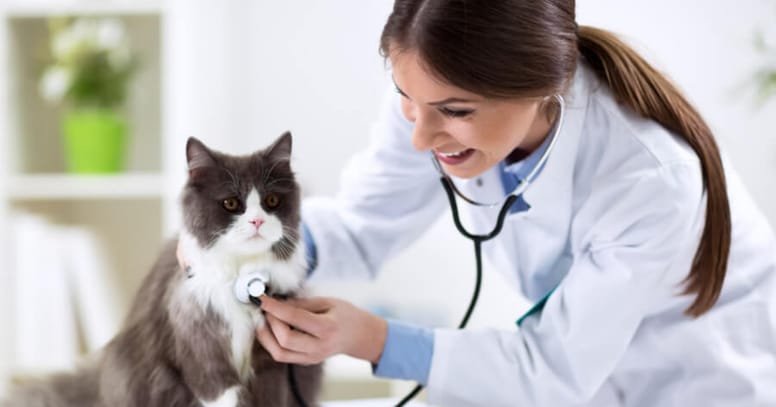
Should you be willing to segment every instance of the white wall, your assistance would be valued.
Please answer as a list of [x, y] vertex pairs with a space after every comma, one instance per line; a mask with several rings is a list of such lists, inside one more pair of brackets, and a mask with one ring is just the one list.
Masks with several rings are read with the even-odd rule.
[[668, 74], [702, 113], [716, 135], [717, 139], [772, 224], [776, 226], [776, 184], [773, 179], [776, 174], [776, 99], [761, 107], [755, 105], [751, 84], [753, 73], [763, 62], [763, 56], [754, 50], [753, 39], [756, 28], [767, 29], [773, 35], [776, 24], [776, 2], [772, 0], [741, 0], [733, 2], [721, 0], [684, 0], [680, 1], [658, 0], [640, 2], [605, 0], [582, 0], [577, 2], [577, 19], [580, 24], [587, 24], [610, 29], [623, 34], [628, 41], [644, 52], [651, 62]]
[[[295, 167], [308, 194], [332, 194], [336, 191], [338, 174], [350, 155], [366, 146], [369, 126], [375, 117], [380, 96], [388, 83], [382, 59], [377, 54], [379, 33], [393, 3], [389, 1], [342, 0], [331, 2], [298, 0], [282, 2], [252, 2], [249, 8], [227, 1], [217, 9], [200, 0], [186, 2], [189, 27], [171, 44], [182, 47], [181, 41], [189, 39], [188, 61], [173, 61], [189, 81], [177, 85], [190, 87], [187, 108], [171, 116], [172, 127], [188, 135], [197, 135], [228, 151], [246, 151], [263, 146], [287, 128], [295, 133]], [[610, 0], [579, 0], [577, 21], [621, 32], [652, 61], [672, 77], [707, 118], [720, 141], [772, 223], [776, 226], [776, 192], [772, 179], [776, 174], [776, 125], [775, 102], [754, 111], [751, 96], [742, 90], [758, 60], [750, 42], [756, 24], [776, 22], [773, 0], [710, 1], [704, 0], [629, 2]], [[387, 266], [376, 285], [344, 284], [322, 287], [321, 292], [345, 296], [361, 303], [402, 302], [404, 310], [414, 306], [424, 308], [426, 314], [448, 313], [450, 322], [463, 312], [473, 279], [473, 264], [470, 243], [455, 234], [447, 214], [417, 245]], [[508, 327], [526, 304], [509, 293], [497, 277], [486, 271], [484, 298], [473, 324], [490, 323]]]
[[[6, 361], [11, 360], [13, 340], [10, 330], [14, 322], [12, 316], [14, 312], [12, 308], [14, 302], [13, 293], [7, 293], [7, 289], [4, 294], [0, 296], [0, 395], [4, 394], [6, 385], [5, 377], [7, 376], [9, 367]], [[8, 159], [7, 135], [10, 129], [9, 123], [0, 123], [0, 162], [6, 163]], [[9, 69], [7, 38], [8, 34], [5, 29], [0, 34], [0, 69], [5, 70]], [[8, 95], [8, 75], [0, 75], [0, 96], [0, 112], [7, 111], [10, 100], [4, 95]], [[11, 269], [0, 270], [0, 280], [5, 287], [13, 287], [15, 283]], [[0, 261], [5, 260], [11, 251], [7, 249], [10, 244], [8, 236], [0, 236]], [[7, 209], [5, 200], [0, 199], [0, 230], [7, 230]], [[5, 176], [5, 171], [0, 170], [0, 191], [5, 190], [7, 183]]]

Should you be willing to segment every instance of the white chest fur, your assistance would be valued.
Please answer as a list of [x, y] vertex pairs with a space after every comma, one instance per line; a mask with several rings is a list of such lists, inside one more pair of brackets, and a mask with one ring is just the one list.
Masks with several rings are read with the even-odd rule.
[[297, 291], [302, 283], [305, 273], [304, 250], [297, 250], [289, 261], [278, 261], [271, 252], [246, 258], [239, 259], [218, 245], [206, 250], [200, 248], [192, 236], [182, 232], [181, 237], [181, 251], [191, 268], [190, 277], [183, 282], [177, 294], [182, 303], [194, 304], [204, 311], [209, 309], [221, 317], [226, 323], [229, 335], [232, 363], [244, 380], [250, 372], [251, 349], [255, 340], [255, 329], [263, 325], [265, 321], [258, 307], [252, 304], [245, 304], [238, 301], [234, 294], [233, 285], [238, 276], [260, 269], [267, 269], [269, 277], [269, 285], [274, 289], [282, 292]]
[[189, 302], [203, 311], [210, 310], [214, 312], [222, 318], [226, 325], [228, 330], [232, 360], [234, 366], [243, 378], [249, 371], [250, 352], [254, 337], [254, 330], [263, 323], [263, 318], [256, 306], [243, 304], [237, 301], [234, 297], [232, 286], [237, 273], [220, 268], [198, 266], [192, 269], [192, 276], [185, 281], [181, 288], [181, 293]]

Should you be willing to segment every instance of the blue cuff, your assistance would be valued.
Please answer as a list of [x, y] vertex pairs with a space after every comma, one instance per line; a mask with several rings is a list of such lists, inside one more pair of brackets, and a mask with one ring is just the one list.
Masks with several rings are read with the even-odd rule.
[[317, 251], [316, 246], [310, 231], [306, 224], [303, 223], [301, 224], [303, 237], [306, 251], [307, 263], [308, 267], [307, 274], [308, 278], [310, 276], [317, 265]]
[[388, 327], [385, 345], [380, 360], [373, 370], [374, 375], [380, 377], [415, 381], [423, 385], [427, 384], [433, 355], [434, 339], [433, 330], [404, 324], [394, 320], [388, 320]]

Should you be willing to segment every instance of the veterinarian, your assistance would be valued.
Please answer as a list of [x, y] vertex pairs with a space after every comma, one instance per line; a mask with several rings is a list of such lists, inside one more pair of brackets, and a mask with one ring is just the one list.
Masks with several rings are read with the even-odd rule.
[[385, 261], [409, 245], [444, 213], [449, 204], [440, 169], [467, 200], [496, 206], [473, 205], [458, 197], [458, 205], [473, 218], [472, 233], [488, 234], [498, 222], [501, 202], [521, 184], [529, 183], [507, 209], [501, 233], [481, 246], [494, 272], [503, 273], [519, 293], [538, 304], [512, 331], [431, 329], [383, 319], [336, 298], [314, 298], [285, 302], [263, 299], [268, 325], [256, 334], [277, 361], [314, 364], [333, 354], [347, 354], [372, 362], [377, 376], [418, 381], [427, 387], [430, 403], [441, 406], [737, 406], [775, 406], [776, 400], [776, 242], [772, 230], [719, 150], [705, 121], [670, 82], [610, 32], [576, 24], [574, 0], [397, 0], [382, 33], [381, 50], [390, 63], [396, 91], [387, 94], [368, 149], [350, 163], [337, 199], [308, 199], [303, 210], [304, 232], [315, 278], [374, 275]]

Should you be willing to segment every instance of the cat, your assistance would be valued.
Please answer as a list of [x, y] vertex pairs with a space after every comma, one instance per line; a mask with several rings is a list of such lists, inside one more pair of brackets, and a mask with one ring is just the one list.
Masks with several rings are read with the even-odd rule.
[[[267, 148], [246, 156], [232, 156], [212, 150], [195, 138], [189, 139], [185, 147], [189, 174], [181, 199], [184, 223], [180, 236], [166, 245], [138, 292], [122, 329], [91, 361], [74, 373], [57, 375], [20, 385], [0, 407], [220, 407], [297, 406], [289, 382], [289, 365], [275, 362], [255, 338], [255, 330], [265, 322], [258, 306], [238, 302], [233, 292], [233, 283], [238, 276], [259, 269], [268, 271], [267, 295], [300, 296], [307, 271], [303, 245], [299, 244], [300, 192], [290, 165], [292, 137], [287, 131]], [[321, 389], [322, 365], [295, 365], [292, 372], [300, 395], [306, 405], [315, 405]], [[189, 267], [181, 268], [175, 256], [179, 242], [186, 254]]]

